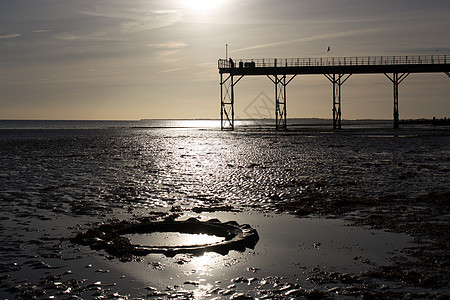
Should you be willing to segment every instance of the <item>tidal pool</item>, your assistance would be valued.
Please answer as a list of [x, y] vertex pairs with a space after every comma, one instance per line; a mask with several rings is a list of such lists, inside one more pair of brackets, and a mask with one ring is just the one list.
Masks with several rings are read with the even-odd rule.
[[[270, 289], [282, 284], [295, 284], [304, 289], [312, 289], [317, 286], [309, 279], [313, 270], [322, 270], [328, 272], [357, 273], [371, 269], [378, 265], [390, 265], [390, 257], [406, 246], [411, 245], [412, 238], [407, 235], [351, 226], [343, 220], [312, 218], [296, 218], [290, 215], [280, 214], [262, 214], [258, 212], [245, 212], [239, 213], [220, 212], [216, 213], [188, 214], [181, 216], [180, 221], [192, 217], [199, 217], [203, 220], [216, 218], [223, 222], [234, 220], [241, 224], [247, 223], [257, 230], [260, 238], [254, 249], [248, 249], [244, 252], [232, 251], [227, 255], [208, 252], [201, 256], [179, 254], [173, 257], [167, 257], [161, 254], [151, 254], [130, 262], [122, 262], [99, 251], [92, 250], [84, 246], [78, 248], [83, 255], [72, 261], [66, 261], [63, 269], [71, 269], [71, 274], [67, 278], [84, 279], [92, 284], [101, 282], [100, 287], [108, 287], [112, 291], [133, 297], [170, 295], [179, 297], [188, 295], [193, 298], [214, 298], [221, 294], [248, 293], [255, 296], [263, 289]], [[159, 233], [150, 235], [145, 234], [132, 236], [136, 243], [146, 242], [150, 238], [163, 244], [182, 244], [199, 242], [195, 236], [192, 240], [186, 240], [184, 235], [171, 233]]]

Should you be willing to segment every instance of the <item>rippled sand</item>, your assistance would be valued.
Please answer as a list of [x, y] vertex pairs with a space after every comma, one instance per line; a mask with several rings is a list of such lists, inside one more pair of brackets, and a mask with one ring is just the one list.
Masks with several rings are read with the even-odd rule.
[[[16, 296], [44, 298], [76, 295], [85, 298], [105, 296], [203, 298], [228, 297], [299, 297], [361, 295], [366, 291], [395, 297], [397, 292], [426, 293], [430, 298], [449, 292], [444, 288], [448, 279], [448, 264], [438, 264], [443, 271], [434, 275], [444, 277], [440, 286], [429, 286], [412, 281], [405, 283], [404, 269], [397, 270], [401, 275], [381, 278], [378, 268], [400, 263], [391, 257], [400, 257], [415, 247], [420, 232], [412, 231], [414, 218], [448, 227], [448, 205], [450, 157], [450, 130], [432, 128], [343, 130], [338, 132], [317, 129], [282, 132], [248, 130], [233, 132], [222, 132], [215, 130], [181, 129], [116, 128], [112, 129], [94, 129], [0, 130], [0, 228], [3, 242], [0, 248], [0, 294], [3, 298]], [[260, 240], [254, 249], [223, 256], [212, 253], [200, 258], [187, 255], [171, 258], [155, 255], [124, 263], [102, 252], [70, 243], [69, 238], [79, 231], [114, 218], [129, 220], [148, 215], [155, 212], [176, 213], [183, 219], [192, 216], [249, 223], [258, 230]], [[440, 259], [448, 261], [448, 240], [441, 237]], [[432, 241], [437, 241], [432, 231], [422, 228]], [[378, 228], [347, 226], [351, 222]], [[361, 277], [361, 272], [370, 272], [369, 279]], [[404, 233], [386, 233], [382, 228]], [[427, 196], [432, 192], [437, 195], [433, 200]]]

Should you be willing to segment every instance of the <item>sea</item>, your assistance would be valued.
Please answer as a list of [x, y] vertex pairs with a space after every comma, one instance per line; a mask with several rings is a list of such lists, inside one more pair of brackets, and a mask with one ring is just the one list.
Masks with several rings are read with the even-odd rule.
[[[38, 300], [73, 295], [78, 297], [134, 298], [149, 294], [204, 299], [214, 296], [212, 290], [233, 284], [229, 279], [261, 270], [255, 277], [272, 276], [295, 277], [308, 287], [298, 263], [310, 268], [309, 262], [299, 261], [298, 251], [308, 251], [312, 267], [316, 264], [331, 264], [338, 268], [353, 268], [355, 252], [367, 241], [366, 254], [373, 248], [384, 253], [405, 246], [410, 237], [372, 231], [365, 240], [356, 228], [350, 234], [341, 221], [311, 219], [310, 223], [285, 215], [283, 211], [277, 211], [277, 204], [309, 197], [332, 198], [341, 197], [377, 199], [388, 197], [392, 199], [410, 199], [433, 192], [450, 192], [450, 128], [408, 124], [393, 130], [391, 120], [367, 120], [343, 121], [341, 130], [332, 130], [332, 120], [316, 119], [288, 119], [288, 131], [275, 131], [273, 120], [237, 120], [235, 131], [221, 131], [219, 120], [62, 121], [26, 120], [0, 120], [0, 233], [2, 240], [0, 247], [0, 297], [5, 298], [24, 297], [29, 290]], [[220, 258], [215, 256], [204, 261], [189, 256], [175, 262], [163, 257], [153, 257], [128, 263], [120, 262], [86, 246], [73, 245], [67, 240], [78, 232], [113, 219], [132, 220], [155, 212], [176, 213], [186, 217], [213, 218], [249, 223], [259, 231], [260, 241], [255, 250]], [[325, 243], [319, 256], [317, 243], [321, 238], [335, 241], [327, 251]], [[300, 228], [306, 228], [302, 242], [293, 243], [289, 236], [300, 234]], [[326, 260], [337, 251], [348, 258], [339, 257], [332, 263]], [[269, 262], [277, 257], [287, 259], [286, 265]], [[372, 261], [387, 259], [374, 250]], [[386, 247], [373, 240], [375, 235], [385, 240]], [[358, 239], [358, 248], [349, 234]]]
[[[220, 120], [202, 119], [197, 120], [193, 119], [186, 120], [178, 119], [143, 119], [141, 120], [44, 120], [0, 120], [0, 129], [96, 129], [119, 128], [149, 128], [158, 129], [181, 128], [218, 129], [220, 129]], [[329, 119], [309, 118], [311, 119], [289, 119], [288, 123], [291, 128], [306, 127], [329, 128], [333, 121]], [[344, 120], [342, 123], [353, 128], [358, 127], [391, 127], [392, 120]], [[238, 128], [252, 128], [271, 127], [275, 124], [275, 120], [269, 119], [245, 119], [235, 121]]]

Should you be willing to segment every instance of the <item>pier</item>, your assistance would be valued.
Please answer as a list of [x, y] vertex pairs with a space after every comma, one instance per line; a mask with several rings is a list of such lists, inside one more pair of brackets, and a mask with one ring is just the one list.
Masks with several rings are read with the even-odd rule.
[[275, 86], [275, 118], [277, 130], [287, 130], [286, 118], [287, 86], [297, 75], [324, 75], [332, 84], [332, 99], [333, 129], [341, 129], [341, 89], [344, 83], [354, 74], [384, 74], [393, 85], [393, 128], [399, 128], [399, 85], [412, 73], [444, 73], [450, 78], [450, 56], [444, 55], [428, 55], [426, 56], [386, 56], [352, 57], [299, 58], [247, 59], [218, 59], [218, 67], [220, 75], [221, 99], [221, 130], [234, 130], [235, 125], [234, 114], [235, 95], [234, 86], [245, 76], [267, 76]]

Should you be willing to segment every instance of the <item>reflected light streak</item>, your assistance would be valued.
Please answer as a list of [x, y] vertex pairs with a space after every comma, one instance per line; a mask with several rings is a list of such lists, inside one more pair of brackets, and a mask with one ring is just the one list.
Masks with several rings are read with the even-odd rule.
[[206, 252], [201, 256], [192, 258], [191, 263], [193, 268], [199, 276], [203, 276], [199, 281], [200, 284], [197, 287], [193, 292], [194, 299], [203, 299], [211, 296], [211, 291], [216, 287], [212, 284], [206, 282], [210, 281], [204, 278], [206, 277], [211, 277], [215, 274], [212, 273], [219, 268], [220, 268], [221, 262], [223, 263], [224, 256], [217, 253], [211, 252]]
[[210, 296], [210, 292], [214, 287], [214, 286], [210, 284], [205, 284], [207, 285], [200, 285], [193, 291], [193, 295], [194, 299], [203, 299], [206, 297]]
[[212, 270], [214, 265], [216, 262], [216, 258], [221, 256], [219, 254], [211, 252], [208, 252], [203, 254], [203, 255], [198, 257], [194, 257], [191, 262], [195, 270], [200, 271], [205, 275], [210, 271]]
[[129, 238], [133, 244], [147, 245], [158, 246], [198, 246], [216, 243], [222, 241], [223, 238], [215, 236], [204, 234], [190, 234], [175, 232], [154, 232], [150, 233], [144, 233], [123, 235]]
[[176, 128], [195, 128], [208, 129], [215, 128], [219, 129], [220, 127], [220, 120], [173, 120], [173, 126]]

